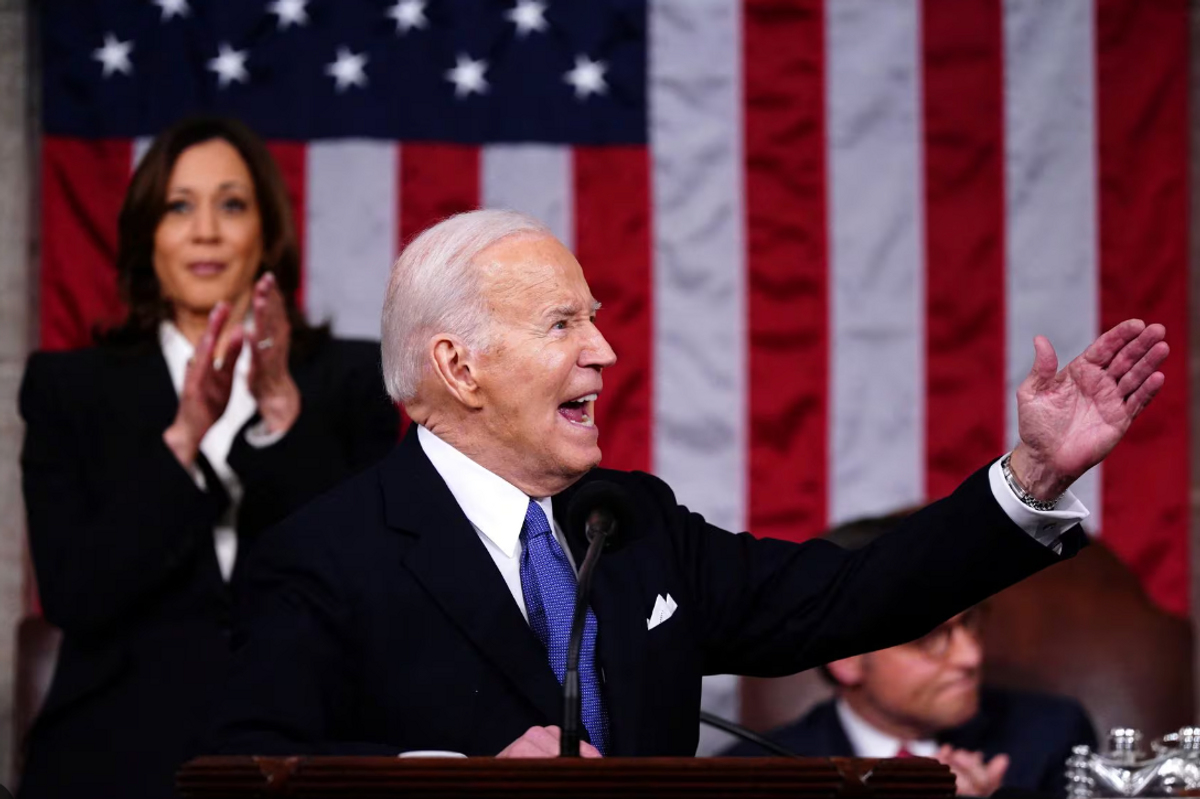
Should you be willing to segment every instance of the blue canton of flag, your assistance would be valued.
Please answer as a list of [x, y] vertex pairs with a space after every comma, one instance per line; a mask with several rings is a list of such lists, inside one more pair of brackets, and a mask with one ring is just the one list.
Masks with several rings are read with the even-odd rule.
[[186, 114], [201, 111], [238, 116], [267, 138], [281, 140], [356, 138], [464, 143], [533, 142], [594, 145], [646, 143], [646, 0], [548, 2], [495, 0], [279, 0], [264, 3], [235, 0], [48, 0], [42, 4], [45, 133], [88, 138], [151, 136]]

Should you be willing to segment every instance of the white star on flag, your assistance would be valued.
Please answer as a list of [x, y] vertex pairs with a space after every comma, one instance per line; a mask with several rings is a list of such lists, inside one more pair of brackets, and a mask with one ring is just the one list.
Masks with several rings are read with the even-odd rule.
[[574, 86], [577, 99], [584, 99], [591, 94], [604, 94], [607, 90], [607, 85], [604, 79], [604, 74], [608, 68], [604, 61], [592, 61], [585, 55], [579, 55], [576, 59], [575, 67], [564, 75], [564, 81]]
[[325, 73], [335, 78], [337, 91], [341, 92], [352, 86], [364, 87], [367, 83], [365, 68], [368, 58], [365, 53], [355, 54], [345, 47], [338, 47], [336, 61], [326, 65]]
[[424, 12], [426, 4], [425, 0], [398, 0], [396, 4], [388, 10], [387, 16], [396, 21], [396, 32], [402, 35], [414, 28], [424, 28], [429, 24]]
[[517, 0], [517, 5], [505, 13], [506, 18], [515, 24], [518, 36], [522, 38], [532, 31], [545, 31], [548, 27], [547, 22], [544, 16], [547, 8], [546, 4], [537, 0]]
[[188, 4], [188, 0], [153, 0], [154, 4], [160, 8], [162, 12], [161, 21], [165, 22], [175, 16], [186, 17], [190, 11]]
[[218, 88], [224, 88], [234, 81], [245, 83], [249, 79], [245, 64], [248, 54], [247, 50], [234, 50], [226, 43], [221, 43], [218, 49], [218, 56], [209, 60], [207, 64], [208, 69], [218, 75]]
[[93, 51], [93, 58], [101, 62], [103, 66], [103, 77], [107, 78], [115, 72], [119, 72], [128, 75], [132, 74], [132, 65], [129, 55], [134, 46], [132, 40], [124, 42], [119, 41], [113, 33], [106, 33], [103, 46]]
[[474, 93], [485, 93], [489, 87], [484, 75], [488, 63], [484, 60], [477, 61], [464, 54], [460, 54], [457, 58], [457, 63], [455, 67], [445, 73], [446, 79], [454, 83], [456, 97], [461, 98]]
[[308, 21], [306, 7], [308, 0], [272, 0], [267, 9], [268, 13], [277, 15], [277, 29], [287, 29], [290, 25], [304, 26]]

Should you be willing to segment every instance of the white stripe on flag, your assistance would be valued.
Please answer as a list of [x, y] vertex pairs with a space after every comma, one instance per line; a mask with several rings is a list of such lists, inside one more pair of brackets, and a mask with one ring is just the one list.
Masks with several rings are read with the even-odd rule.
[[921, 502], [925, 492], [924, 423], [924, 312], [923, 155], [920, 94], [920, 14], [917, 0], [838, 0], [827, 4], [828, 99], [827, 106], [830, 212], [831, 416], [829, 509], [832, 522]]
[[[746, 260], [743, 218], [741, 55], [739, 0], [655, 0], [650, 6], [649, 96], [654, 238], [654, 470], [673, 487], [680, 501], [727, 530], [745, 530], [747, 453], [745, 277]], [[701, 706], [724, 718], [738, 718], [737, 678], [729, 675], [705, 677]], [[698, 754], [712, 754], [730, 743], [730, 738], [702, 725]]]
[[558, 239], [570, 249], [574, 242], [573, 173], [571, 148], [562, 145], [517, 144], [513, 145], [490, 145], [482, 149], [481, 188], [483, 207], [511, 209], [530, 214], [547, 225]]
[[[1004, 0], [1004, 24], [1006, 123], [1007, 297], [1007, 373], [1008, 407], [1006, 429], [1010, 444], [1018, 441], [1014, 391], [1032, 366], [1034, 334], [1046, 335], [1056, 348], [1062, 366], [1081, 352], [1098, 333], [1098, 285], [1094, 47], [1094, 10], [1092, 2], [1047, 3], [1042, 0]], [[1099, 466], [1072, 487], [1092, 513], [1088, 527], [1095, 530], [1100, 521]]]
[[742, 199], [740, 54], [740, 15], [735, 0], [676, 0], [651, 4], [650, 126], [653, 172], [655, 376], [654, 470], [672, 486], [680, 500], [725, 529], [743, 530], [746, 524], [746, 390], [745, 249]]
[[329, 318], [336, 333], [343, 336], [378, 338], [383, 295], [391, 263], [397, 254], [399, 149], [394, 143], [358, 140], [312, 142], [307, 149], [307, 239], [306, 302], [309, 318], [319, 321]]
[[153, 142], [153, 137], [140, 137], [133, 139], [132, 158], [132, 170], [135, 170]]

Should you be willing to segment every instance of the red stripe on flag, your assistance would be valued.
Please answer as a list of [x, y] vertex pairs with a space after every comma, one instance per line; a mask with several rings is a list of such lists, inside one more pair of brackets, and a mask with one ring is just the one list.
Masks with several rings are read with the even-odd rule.
[[1100, 320], [1104, 330], [1130, 316], [1166, 324], [1172, 352], [1163, 370], [1167, 378], [1164, 389], [1106, 461], [1103, 472], [1102, 539], [1139, 574], [1152, 597], [1165, 608], [1184, 615], [1189, 607], [1189, 583], [1188, 276], [1188, 3], [1184, 0], [1098, 0], [1096, 17], [1100, 248]]
[[400, 148], [399, 203], [399, 239], [402, 245], [436, 222], [457, 213], [478, 208], [480, 201], [480, 151], [478, 147], [447, 144], [418, 143], [404, 145]]
[[278, 165], [287, 190], [292, 210], [294, 227], [301, 258], [300, 282], [297, 292], [297, 301], [300, 308], [304, 308], [305, 263], [304, 248], [305, 244], [306, 206], [307, 146], [299, 142], [270, 141], [267, 147]]
[[1003, 24], [1001, 0], [926, 0], [923, 9], [923, 52], [927, 274], [926, 287], [926, 366], [927, 370], [926, 425], [926, 493], [931, 499], [945, 496], [980, 465], [1004, 450], [1005, 418], [1005, 234], [1003, 80]]
[[573, 152], [575, 227], [575, 252], [585, 270], [592, 293], [604, 306], [598, 318], [601, 329], [618, 356], [618, 364], [604, 375], [604, 393], [596, 406], [597, 424], [601, 429], [604, 464], [608, 468], [650, 470], [652, 462], [653, 312], [651, 218], [650, 155], [644, 147], [577, 147]]
[[828, 321], [824, 8], [822, 0], [748, 0], [744, 12], [744, 77], [747, 223], [748, 227], [749, 447], [749, 528], [757, 535], [799, 540], [818, 534], [827, 524]]
[[131, 173], [132, 143], [126, 140], [89, 141], [47, 136], [42, 141], [41, 172], [42, 213], [41, 222], [40, 319], [41, 348], [47, 349], [67, 349], [90, 345], [94, 326], [119, 322], [122, 311], [116, 287], [115, 260], [118, 216]]
[[[403, 144], [399, 151], [398, 201], [399, 211], [397, 223], [401, 248], [427, 228], [452, 215], [477, 208], [480, 203], [480, 148], [473, 146], [432, 143]], [[407, 431], [409, 420], [401, 408], [401, 437]]]

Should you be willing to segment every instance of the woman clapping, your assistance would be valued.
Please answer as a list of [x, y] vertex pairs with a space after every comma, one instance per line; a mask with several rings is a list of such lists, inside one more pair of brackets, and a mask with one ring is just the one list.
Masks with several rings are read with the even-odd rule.
[[398, 417], [382, 386], [378, 343], [337, 340], [305, 320], [297, 306], [300, 258], [284, 185], [265, 145], [248, 129], [231, 119], [207, 118], [181, 122], [158, 137], [135, 172], [120, 215], [116, 272], [128, 315], [122, 325], [98, 335], [97, 346], [72, 352], [35, 354], [29, 360], [20, 398], [27, 429], [22, 464], [32, 554], [45, 616], [64, 631], [63, 644], [49, 697], [28, 738], [22, 796], [173, 797], [173, 772], [198, 750], [205, 714], [224, 676], [238, 577], [259, 533], [312, 497], [382, 456], [397, 439]]

